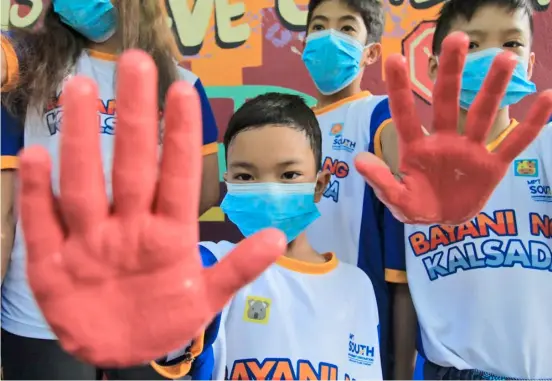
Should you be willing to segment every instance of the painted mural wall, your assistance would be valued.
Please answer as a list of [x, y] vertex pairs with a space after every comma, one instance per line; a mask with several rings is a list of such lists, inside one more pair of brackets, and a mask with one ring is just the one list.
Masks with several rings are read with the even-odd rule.
[[[181, 52], [185, 58], [183, 64], [200, 77], [206, 88], [215, 112], [221, 137], [224, 133], [229, 116], [248, 99], [268, 91], [278, 91], [304, 95], [309, 102], [314, 103], [314, 88], [300, 59], [303, 41], [305, 37], [306, 7], [308, 0], [166, 0], [171, 25]], [[408, 59], [413, 88], [424, 123], [428, 125], [431, 121], [430, 109], [432, 84], [427, 75], [427, 60], [429, 56], [435, 16], [445, 0], [384, 0], [386, 23], [383, 41], [383, 56], [380, 63], [367, 68], [362, 85], [376, 95], [385, 93], [385, 81], [382, 64], [390, 54], [403, 53]], [[537, 59], [534, 80], [540, 90], [552, 87], [552, 12], [549, 0], [532, 0], [536, 8], [534, 49]], [[35, 26], [48, 0], [1, 0], [0, 13], [2, 30], [12, 27], [31, 27]], [[236, 228], [226, 220], [219, 207], [215, 207], [201, 217], [202, 225], [201, 234], [203, 240], [238, 240], [240, 235]], [[514, 117], [522, 118], [531, 97], [514, 108]], [[224, 149], [220, 146], [219, 157], [221, 182], [224, 169]], [[221, 183], [222, 195], [225, 186]]]

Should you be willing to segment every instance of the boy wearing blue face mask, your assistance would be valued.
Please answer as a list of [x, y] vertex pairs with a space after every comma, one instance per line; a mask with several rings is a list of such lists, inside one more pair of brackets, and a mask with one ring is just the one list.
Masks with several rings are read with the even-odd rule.
[[390, 151], [396, 152], [397, 145], [387, 97], [374, 95], [361, 89], [362, 74], [366, 66], [376, 63], [381, 55], [380, 41], [384, 30], [384, 11], [380, 0], [310, 0], [307, 21], [307, 38], [302, 58], [318, 92], [315, 111], [322, 131], [322, 147], [323, 169], [332, 175], [329, 186], [325, 191], [319, 205], [321, 217], [307, 229], [307, 235], [315, 250], [335, 252], [339, 259], [359, 267], [368, 274], [373, 284], [377, 299], [380, 319], [383, 374], [385, 378], [409, 379], [412, 375], [415, 344], [416, 320], [407, 284], [404, 259], [403, 224], [397, 221], [376, 197], [372, 189], [354, 167], [354, 159], [360, 152], [369, 151], [383, 158], [396, 173], [399, 160], [389, 161]]
[[[480, 215], [470, 222], [458, 227], [405, 225], [408, 278], [421, 330], [420, 351], [425, 359], [424, 379], [552, 379], [552, 336], [550, 292], [552, 285], [552, 225], [552, 193], [550, 189], [552, 177], [552, 125], [548, 125], [528, 148], [514, 160], [510, 169], [491, 197]], [[450, 0], [443, 7], [437, 23], [433, 44], [433, 55], [429, 61], [429, 75], [435, 79], [443, 40], [450, 32], [461, 31], [470, 36], [470, 52], [466, 60], [462, 81], [459, 128], [462, 132], [466, 121], [466, 112], [480, 88], [494, 58], [505, 49], [517, 55], [518, 63], [488, 138], [488, 149], [493, 151], [518, 124], [509, 116], [509, 107], [536, 90], [530, 80], [536, 56], [531, 50], [533, 24], [531, 4], [523, 0]]]
[[[275, 227], [283, 231], [289, 240], [285, 255], [253, 282], [239, 291], [223, 312], [218, 337], [214, 344], [214, 366], [213, 379], [271, 380], [294, 379], [382, 379], [378, 338], [379, 332], [378, 311], [372, 285], [368, 277], [358, 268], [339, 261], [334, 253], [318, 254], [309, 243], [303, 230], [320, 216], [316, 206], [327, 184], [329, 175], [321, 172], [321, 134], [315, 115], [299, 96], [269, 93], [246, 102], [231, 118], [224, 139], [227, 156], [227, 171], [224, 176], [229, 191], [220, 207], [246, 237], [268, 227]], [[175, 379], [184, 375], [183, 361], [169, 365], [153, 364], [154, 368], [165, 377]], [[219, 243], [204, 242], [200, 245], [220, 259], [235, 245], [224, 241]]]

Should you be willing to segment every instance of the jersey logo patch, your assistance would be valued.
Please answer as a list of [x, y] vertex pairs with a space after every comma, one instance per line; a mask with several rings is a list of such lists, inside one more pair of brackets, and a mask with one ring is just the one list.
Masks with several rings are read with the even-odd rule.
[[538, 168], [538, 160], [534, 159], [522, 159], [518, 160], [515, 160], [514, 163], [515, 176], [522, 177], [538, 177], [539, 173]]
[[374, 362], [375, 352], [376, 350], [374, 346], [364, 345], [366, 344], [360, 344], [356, 342], [354, 334], [349, 334], [349, 342], [348, 357], [349, 361], [360, 365], [371, 366]]
[[546, 180], [546, 176], [540, 178], [539, 167], [539, 163], [537, 159], [520, 159], [514, 161], [514, 174], [518, 177], [525, 177], [526, 179], [521, 181], [526, 181], [530, 196], [533, 201], [540, 202], [552, 203], [552, 188]]
[[330, 130], [330, 136], [334, 138], [332, 145], [332, 149], [339, 151], [345, 151], [350, 153], [354, 151], [356, 146], [356, 142], [349, 139], [343, 137], [343, 133], [344, 125], [343, 123], [334, 123]]
[[261, 297], [253, 296], [247, 296], [243, 319], [248, 322], [255, 323], [264, 324], [268, 323], [270, 313], [271, 301], [270, 299]]
[[341, 123], [334, 123], [330, 131], [330, 136], [340, 136], [342, 132], [343, 128], [343, 124]]

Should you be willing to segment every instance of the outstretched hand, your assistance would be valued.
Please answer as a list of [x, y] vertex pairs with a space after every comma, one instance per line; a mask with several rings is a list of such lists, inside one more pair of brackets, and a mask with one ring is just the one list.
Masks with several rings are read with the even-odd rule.
[[446, 38], [443, 44], [437, 80], [433, 94], [433, 128], [430, 135], [424, 134], [415, 106], [405, 59], [399, 55], [389, 57], [385, 66], [391, 112], [399, 138], [399, 168], [401, 180], [395, 178], [383, 161], [368, 153], [360, 154], [355, 163], [358, 170], [372, 187], [379, 198], [401, 222], [412, 224], [428, 224], [437, 223], [454, 225], [466, 222], [478, 214], [483, 208], [496, 187], [504, 176], [510, 164], [538, 135], [552, 113], [552, 91], [548, 90], [538, 96], [523, 123], [518, 126], [506, 137], [495, 151], [489, 152], [486, 147], [486, 139], [497, 114], [498, 108], [517, 62], [517, 57], [508, 52], [497, 57], [475, 101], [468, 111], [464, 135], [458, 134], [459, 98], [464, 61], [468, 51], [469, 38], [464, 34], [457, 32]]
[[284, 234], [271, 228], [245, 240], [228, 256], [212, 268], [202, 269], [198, 248], [198, 214], [201, 180], [201, 120], [199, 99], [193, 87], [183, 82], [175, 83], [168, 92], [165, 113], [165, 135], [160, 169], [158, 165], [158, 144], [157, 73], [153, 60], [142, 51], [129, 51], [119, 60], [117, 84], [117, 129], [112, 174], [113, 206], [109, 205], [101, 160], [97, 105], [98, 95], [94, 82], [78, 76], [66, 84], [62, 98], [64, 113], [61, 141], [60, 196], [58, 201], [53, 197], [50, 177], [51, 165], [47, 152], [40, 147], [30, 147], [21, 155], [21, 214], [28, 255], [28, 275], [31, 288], [44, 315], [65, 350], [85, 361], [101, 367], [121, 367], [146, 363], [182, 346], [199, 334], [239, 288], [253, 280], [284, 252], [286, 244]]

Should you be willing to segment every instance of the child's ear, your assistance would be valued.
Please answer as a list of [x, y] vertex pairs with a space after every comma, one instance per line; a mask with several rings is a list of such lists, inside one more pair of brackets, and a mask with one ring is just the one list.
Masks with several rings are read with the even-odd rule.
[[315, 201], [316, 203], [320, 202], [321, 199], [327, 187], [330, 180], [331, 174], [328, 170], [324, 170], [318, 174], [316, 183], [315, 192]]
[[363, 61], [364, 66], [368, 66], [373, 64], [377, 62], [380, 58], [382, 53], [382, 47], [380, 43], [374, 43], [364, 49], [363, 56]]
[[226, 183], [228, 180], [228, 174], [226, 171], [223, 175], [223, 179]]
[[535, 53], [533, 52], [531, 52], [529, 58], [528, 66], [527, 71], [527, 75], [529, 80], [531, 80], [533, 72], [533, 70], [535, 62]]
[[438, 60], [437, 56], [433, 55], [429, 57], [428, 62], [428, 75], [430, 79], [434, 84], [438, 76], [437, 75], [438, 65]]

